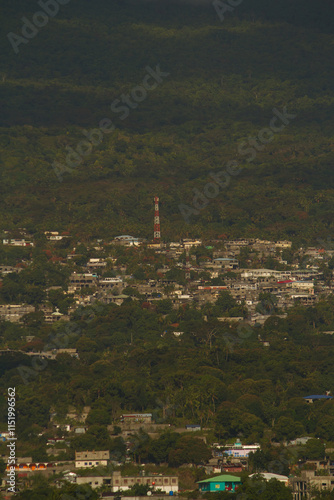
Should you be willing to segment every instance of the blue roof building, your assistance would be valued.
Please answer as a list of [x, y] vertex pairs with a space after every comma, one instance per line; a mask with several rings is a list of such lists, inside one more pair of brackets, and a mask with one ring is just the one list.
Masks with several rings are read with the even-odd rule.
[[333, 397], [328, 395], [311, 395], [303, 398], [306, 402], [311, 403], [318, 400], [328, 400], [333, 399]]

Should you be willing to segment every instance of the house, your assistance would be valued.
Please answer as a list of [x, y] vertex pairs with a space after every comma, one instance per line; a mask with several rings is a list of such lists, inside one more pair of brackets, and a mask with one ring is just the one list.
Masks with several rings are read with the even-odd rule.
[[312, 395], [302, 398], [308, 403], [313, 403], [314, 401], [325, 400], [329, 400], [333, 398], [332, 396], [328, 395]]
[[315, 489], [319, 490], [334, 491], [334, 476], [316, 476], [315, 471], [311, 470], [303, 470], [300, 477], [295, 477], [290, 480], [293, 492], [293, 500], [305, 500], [313, 497], [311, 495], [311, 491]]
[[92, 269], [104, 269], [107, 265], [107, 263], [105, 259], [99, 258], [90, 258], [86, 265], [87, 268]]
[[199, 490], [202, 492], [209, 492], [226, 491], [235, 492], [242, 483], [240, 477], [229, 475], [224, 474], [215, 477], [203, 480], [198, 482], [199, 486]]
[[86, 477], [77, 476], [75, 482], [79, 485], [86, 484], [90, 485], [92, 489], [100, 488], [102, 486], [111, 486], [112, 479], [111, 476], [84, 476]]
[[[66, 417], [69, 419], [75, 420], [79, 422], [85, 422], [89, 413], [91, 409], [91, 407], [89, 406], [85, 406], [82, 411], [77, 411], [73, 406], [67, 414]], [[56, 414], [57, 413], [53, 414], [56, 415]]]
[[107, 466], [109, 462], [110, 457], [110, 453], [107, 449], [107, 451], [93, 451], [75, 452], [75, 468], [87, 468], [101, 466]]
[[284, 249], [291, 248], [292, 244], [292, 242], [291, 241], [283, 240], [282, 241], [278, 241], [275, 243], [275, 247]]
[[201, 429], [201, 425], [199, 424], [187, 424], [185, 427], [187, 431], [200, 431]]
[[245, 469], [246, 465], [242, 464], [244, 463], [238, 462], [240, 463], [223, 463], [221, 466], [221, 472], [236, 473], [241, 472]]
[[237, 259], [228, 257], [220, 257], [213, 259], [213, 265], [218, 267], [222, 269], [223, 270], [233, 270], [238, 269], [239, 265], [239, 263]]
[[104, 278], [100, 278], [98, 282], [98, 288], [101, 290], [105, 290], [113, 288], [115, 286], [120, 285], [123, 283], [121, 277], [106, 277]]
[[268, 277], [266, 278], [272, 277], [281, 278], [284, 273], [280, 271], [273, 270], [269, 269], [244, 269], [241, 273], [241, 277], [244, 278], [252, 278], [254, 279], [259, 278], [263, 278]]
[[74, 429], [74, 433], [77, 434], [85, 434], [88, 428], [87, 426], [82, 426], [78, 427], [75, 427]]
[[120, 295], [110, 296], [100, 297], [100, 302], [108, 304], [113, 303], [117, 305], [121, 305], [123, 302], [129, 298], [129, 296], [124, 294], [118, 294]]
[[35, 312], [35, 307], [31, 305], [21, 304], [15, 305], [17, 304], [9, 304], [7, 305], [0, 305], [0, 318], [3, 320], [13, 322], [19, 322], [24, 315]]
[[217, 317], [217, 320], [221, 322], [228, 322], [230, 323], [237, 322], [239, 323], [244, 321], [244, 318], [242, 317]]
[[249, 445], [242, 445], [242, 444], [238, 438], [235, 443], [231, 445], [225, 445], [224, 453], [231, 457], [236, 458], [247, 458], [251, 452], [254, 453], [261, 448], [259, 444]]
[[150, 413], [143, 414], [138, 413], [134, 414], [127, 414], [121, 415], [120, 420], [122, 422], [127, 423], [125, 422], [132, 423], [151, 423], [152, 421], [152, 414]]
[[289, 482], [289, 480], [288, 476], [286, 476], [278, 474], [272, 473], [262, 472], [259, 474], [251, 474], [249, 477], [251, 478], [259, 476], [265, 480], [265, 481], [269, 481], [273, 479], [274, 479], [285, 484], [285, 486], [288, 486]]
[[57, 310], [53, 312], [53, 311], [47, 308], [45, 308], [44, 311], [45, 322], [49, 323], [53, 323], [61, 320], [65, 320], [67, 321], [69, 320], [69, 316], [61, 313], [60, 312], [58, 308], [55, 309]]
[[3, 442], [7, 440], [10, 436], [10, 432], [8, 431], [3, 431], [5, 432], [0, 432], [0, 441], [4, 441]]
[[155, 475], [143, 476], [126, 476], [122, 477], [120, 471], [115, 471], [112, 475], [112, 491], [115, 492], [129, 489], [136, 484], [144, 485], [148, 485], [155, 490], [161, 490], [166, 493], [170, 494], [178, 491], [178, 477], [176, 476]]
[[76, 483], [77, 475], [78, 474], [68, 471], [70, 472], [65, 472], [63, 477], [64, 477], [65, 480], [73, 484], [74, 483]]
[[34, 243], [30, 241], [26, 241], [25, 239], [18, 239], [11, 238], [7, 239], [3, 239], [3, 245], [15, 246], [24, 247], [33, 247], [34, 245]]
[[71, 289], [71, 292], [76, 290], [80, 290], [82, 288], [88, 288], [95, 287], [97, 284], [97, 277], [94, 275], [90, 273], [77, 273], [75, 272], [71, 274], [70, 279], [69, 292]]
[[202, 240], [200, 239], [183, 239], [182, 243], [183, 243], [184, 248], [194, 247], [201, 246], [202, 244]]
[[0, 274], [4, 274], [3, 275], [7, 274], [16, 273], [16, 274], [22, 271], [22, 268], [18, 267], [9, 266], [5, 265], [1, 265], [3, 266], [0, 266]]
[[130, 235], [119, 235], [121, 236], [116, 236], [113, 241], [113, 243], [120, 244], [126, 246], [139, 246], [140, 244], [140, 239], [136, 237], [134, 237]]

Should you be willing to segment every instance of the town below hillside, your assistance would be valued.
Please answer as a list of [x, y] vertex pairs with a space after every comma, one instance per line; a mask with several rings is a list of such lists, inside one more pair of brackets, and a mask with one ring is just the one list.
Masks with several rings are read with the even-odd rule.
[[[176, 242], [163, 243], [159, 241], [149, 242], [131, 235], [121, 235], [108, 242], [100, 240], [83, 243], [68, 235], [55, 232], [47, 232], [36, 241], [23, 230], [19, 238], [7, 235], [2, 241], [0, 252], [1, 263], [0, 316], [5, 321], [22, 324], [27, 324], [34, 319], [42, 323], [54, 323], [60, 321], [69, 321], [78, 309], [97, 303], [105, 305], [112, 304], [120, 305], [129, 300], [137, 301], [145, 309], [166, 313], [190, 306], [208, 313], [202, 316], [206, 322], [209, 315], [224, 323], [246, 323], [253, 326], [263, 325], [271, 315], [286, 319], [288, 309], [298, 305], [313, 306], [319, 302], [331, 298], [333, 291], [334, 245], [330, 240], [318, 242], [317, 246], [295, 248], [290, 241], [269, 241], [257, 239], [217, 240], [186, 239]], [[175, 323], [173, 333], [174, 337], [181, 337], [183, 333]], [[10, 343], [1, 347], [12, 347]]]
[[[0, 249], [1, 264], [0, 309], [0, 381], [4, 395], [9, 387], [16, 387], [17, 441], [15, 471], [18, 489], [17, 498], [51, 498], [40, 495], [87, 495], [91, 499], [151, 495], [161, 498], [178, 495], [188, 498], [226, 498], [275, 498], [279, 499], [328, 498], [320, 492], [334, 490], [334, 416], [332, 356], [334, 325], [333, 286], [334, 251], [330, 240], [322, 241], [315, 247], [298, 247], [291, 241], [268, 241], [257, 239], [230, 240], [222, 237], [207, 241], [187, 238], [175, 242], [150, 241], [130, 235], [120, 235], [109, 241], [91, 240], [80, 241], [71, 234], [54, 231], [33, 235], [23, 228], [15, 233], [4, 232]], [[6, 422], [6, 401], [4, 397], [1, 404], [0, 445], [4, 474], [10, 474], [8, 448], [12, 438]]]

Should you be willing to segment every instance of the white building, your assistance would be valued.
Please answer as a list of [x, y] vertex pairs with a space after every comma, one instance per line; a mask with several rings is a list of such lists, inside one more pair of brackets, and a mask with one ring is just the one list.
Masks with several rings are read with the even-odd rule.
[[34, 243], [29, 241], [27, 241], [24, 239], [15, 239], [11, 238], [13, 239], [3, 239], [3, 245], [15, 246], [24, 247], [33, 247], [34, 245]]
[[154, 490], [160, 490], [168, 494], [171, 492], [177, 492], [179, 488], [178, 485], [178, 477], [176, 476], [152, 475], [148, 476], [132, 476], [134, 477], [126, 476], [122, 477], [120, 471], [115, 471], [112, 475], [112, 492], [116, 492], [121, 490], [125, 490], [129, 489], [136, 484], [147, 485]]
[[242, 279], [243, 278], [257, 278], [274, 277], [278, 279], [283, 278], [284, 274], [282, 271], [273, 270], [269, 269], [244, 269], [241, 274]]
[[251, 477], [259, 475], [266, 481], [270, 481], [272, 479], [276, 479], [276, 480], [285, 484], [285, 486], [288, 486], [289, 478], [286, 476], [273, 473], [262, 472], [258, 474], [253, 474], [248, 477]]
[[260, 449], [260, 445], [256, 443], [257, 444], [251, 445], [242, 445], [242, 444], [238, 438], [235, 443], [231, 445], [228, 444], [224, 446], [224, 453], [231, 457], [236, 458], [247, 458], [251, 452], [254, 453], [259, 449]]

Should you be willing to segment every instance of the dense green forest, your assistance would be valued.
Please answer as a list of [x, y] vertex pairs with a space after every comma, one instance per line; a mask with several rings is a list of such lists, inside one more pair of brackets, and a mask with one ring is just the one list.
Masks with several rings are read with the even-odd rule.
[[[80, 235], [108, 237], [121, 233], [152, 237], [153, 195], [160, 196], [163, 237], [232, 235], [312, 240], [332, 234], [333, 180], [333, 7], [329, 0], [316, 3], [310, 0], [244, 1], [221, 18], [211, 3], [196, 6], [191, 3], [73, 0], [59, 7], [59, 12], [34, 34], [15, 45], [24, 28], [23, 16], [29, 23], [40, 9], [37, 2], [4, 0], [1, 4], [2, 30], [0, 40], [0, 83], [4, 103], [0, 119], [0, 135], [2, 206], [0, 225], [4, 230], [24, 226], [35, 232], [41, 230], [67, 230]], [[238, 162], [241, 172], [230, 176], [228, 184], [205, 201], [194, 201], [212, 180], [211, 174], [220, 174], [231, 160]], [[73, 150], [87, 151], [81, 143], [93, 129], [98, 129], [104, 119], [110, 120], [108, 133], [97, 134], [87, 154], [74, 158]], [[269, 137], [264, 132], [277, 112], [285, 110], [295, 117]], [[157, 65], [166, 76], [145, 92], [138, 89]], [[115, 103], [127, 94], [139, 96], [121, 113]], [[186, 221], [179, 209], [182, 204], [192, 211]], [[257, 141], [250, 154], [247, 147], [255, 137]], [[72, 165], [66, 164], [66, 157], [71, 151]], [[61, 173], [55, 163], [67, 167]]]
[[[156, 422], [180, 426], [193, 422], [212, 429], [212, 441], [240, 438], [245, 442], [280, 443], [305, 435], [317, 437], [328, 443], [334, 440], [334, 400], [308, 404], [302, 399], [310, 394], [323, 394], [333, 387], [332, 357], [333, 339], [331, 335], [320, 333], [323, 328], [334, 328], [333, 301], [322, 301], [313, 308], [294, 307], [285, 319], [274, 316], [269, 317], [263, 327], [239, 327], [220, 322], [214, 317], [207, 317], [208, 309], [197, 310], [188, 306], [173, 311], [166, 300], [163, 310], [148, 307], [147, 303], [128, 298], [122, 306], [95, 304], [91, 307], [78, 309], [69, 323], [49, 325], [31, 321], [24, 325], [1, 322], [1, 338], [12, 348], [19, 347], [22, 351], [2, 353], [0, 368], [1, 388], [17, 387], [17, 432], [20, 437], [19, 450], [24, 456], [45, 457], [45, 441], [49, 434], [37, 437], [41, 431], [49, 426], [51, 413], [56, 411], [61, 423], [65, 423], [69, 408], [74, 407], [79, 411], [85, 406], [92, 406], [87, 421], [89, 432], [72, 440], [67, 458], [73, 458], [74, 449], [105, 449], [106, 444], [119, 460], [124, 455], [123, 444], [108, 435], [106, 426], [117, 423], [121, 413], [151, 411]], [[170, 435], [162, 450], [146, 438], [138, 441], [144, 445], [139, 457], [137, 450], [134, 459], [148, 459], [156, 463], [177, 460], [168, 455], [174, 435]], [[22, 352], [33, 349], [40, 350], [43, 345], [46, 350], [55, 347], [76, 347], [80, 359], [73, 358], [68, 354], [58, 354], [56, 360], [33, 359]], [[6, 399], [2, 395], [0, 420], [6, 421]], [[173, 335], [176, 322], [183, 334], [180, 338]], [[36, 337], [29, 344], [22, 341], [27, 335]], [[260, 337], [271, 343], [268, 348], [258, 341]], [[220, 315], [225, 309], [222, 300], [218, 305]]]

